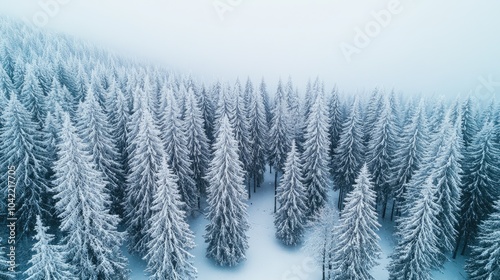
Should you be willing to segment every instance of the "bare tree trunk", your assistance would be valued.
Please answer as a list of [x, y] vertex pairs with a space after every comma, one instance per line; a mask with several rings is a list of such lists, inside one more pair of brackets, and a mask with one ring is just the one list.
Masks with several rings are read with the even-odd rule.
[[393, 205], [391, 211], [391, 219], [389, 220], [393, 221], [394, 213], [396, 206], [396, 198], [394, 198], [393, 203]]
[[382, 215], [382, 219], [385, 219], [386, 212], [388, 201], [387, 199], [384, 199], [383, 208]]
[[459, 249], [460, 244], [461, 240], [463, 234], [461, 233], [459, 233], [456, 244], [455, 249], [453, 253], [453, 254], [452, 258], [455, 259], [458, 251]]
[[469, 231], [466, 231], [464, 238], [464, 243], [461, 253], [461, 255], [464, 255], [468, 245], [469, 238], [470, 236]]
[[275, 188], [274, 203], [274, 213], [276, 213], [277, 203], [277, 184], [278, 172], [276, 169], [275, 174], [275, 182], [274, 186]]

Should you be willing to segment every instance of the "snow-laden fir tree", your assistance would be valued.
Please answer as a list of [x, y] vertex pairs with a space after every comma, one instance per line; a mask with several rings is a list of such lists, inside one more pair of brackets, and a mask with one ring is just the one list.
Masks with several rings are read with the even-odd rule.
[[460, 203], [462, 183], [462, 166], [461, 168], [463, 140], [460, 133], [461, 117], [459, 114], [457, 123], [454, 125], [452, 124], [449, 116], [450, 112], [443, 118], [441, 132], [439, 136], [445, 140], [442, 146], [438, 152], [433, 162], [432, 176], [437, 189], [437, 202], [440, 206], [442, 211], [438, 215], [438, 219], [442, 230], [439, 236], [439, 244], [442, 249], [443, 253], [452, 251], [457, 234], [456, 228], [458, 224], [458, 216], [460, 209]]
[[200, 195], [194, 176], [188, 143], [188, 133], [186, 123], [182, 118], [182, 113], [176, 100], [173, 95], [168, 95], [168, 104], [162, 128], [163, 137], [168, 164], [179, 178], [179, 189], [186, 208], [187, 213], [190, 214], [198, 208], [198, 199]]
[[76, 268], [76, 276], [80, 279], [128, 279], [127, 260], [121, 253], [121, 248], [125, 235], [117, 230], [119, 219], [116, 215], [111, 215], [109, 209], [110, 199], [104, 180], [105, 176], [96, 166], [90, 153], [78, 135], [75, 128], [71, 123], [69, 115], [65, 113], [63, 117], [63, 122], [60, 134], [60, 141], [58, 145], [58, 159], [55, 163], [54, 197], [57, 201], [55, 207], [61, 222], [60, 229], [64, 234], [63, 243], [68, 254], [69, 263]]
[[454, 255], [455, 255], [461, 238], [463, 237], [464, 243], [462, 253], [463, 254], [467, 248], [468, 243], [470, 239], [475, 237], [478, 224], [488, 215], [492, 212], [494, 203], [498, 198], [500, 194], [498, 187], [500, 183], [500, 144], [495, 141], [495, 128], [491, 122], [484, 125], [481, 131], [477, 134], [465, 155], [463, 170], [464, 170], [463, 185], [464, 185], [461, 206], [462, 211], [459, 232], [459, 237]]
[[382, 101], [380, 111], [375, 117], [373, 126], [370, 132], [371, 136], [369, 139], [367, 153], [367, 165], [373, 177], [373, 182], [377, 197], [377, 202], [380, 202], [383, 208], [382, 218], [385, 218], [386, 209], [391, 190], [390, 180], [392, 179], [393, 155], [395, 154], [397, 145], [396, 140], [397, 136], [396, 125], [394, 120], [395, 116], [393, 108], [389, 98], [385, 97]]
[[342, 209], [344, 198], [346, 194], [350, 191], [354, 183], [362, 163], [364, 153], [362, 124], [359, 109], [359, 102], [356, 97], [350, 108], [348, 117], [345, 120], [342, 126], [342, 131], [337, 149], [334, 154], [333, 160], [334, 186], [335, 190], [339, 190], [338, 208]]
[[431, 274], [432, 269], [438, 267], [442, 256], [439, 246], [440, 225], [437, 216], [442, 210], [437, 201], [436, 195], [437, 191], [436, 187], [433, 183], [430, 176], [421, 189], [421, 193], [419, 197], [411, 207], [408, 216], [404, 216], [400, 218], [397, 230], [398, 242], [391, 257], [392, 259], [388, 267], [390, 280], [408, 279], [409, 280], [428, 280], [432, 279]]
[[479, 132], [478, 124], [475, 116], [474, 103], [473, 98], [469, 96], [465, 101], [462, 106], [462, 123], [461, 127], [462, 131], [462, 135], [464, 140], [464, 148], [468, 147], [472, 144], [474, 136]]
[[292, 134], [291, 132], [290, 117], [288, 107], [285, 98], [281, 83], [279, 83], [272, 112], [272, 119], [270, 127], [269, 140], [269, 161], [271, 166], [277, 171], [282, 171], [286, 157], [290, 147]]
[[204, 125], [205, 133], [208, 139], [210, 144], [214, 137], [213, 133], [214, 115], [214, 110], [213, 97], [210, 91], [203, 86], [202, 87], [199, 95], [197, 95], [198, 103], [200, 107], [204, 121]]
[[3, 67], [0, 67], [0, 90], [2, 90], [7, 93], [10, 94], [10, 92], [14, 92], [15, 90], [15, 88], [13, 84], [12, 85], [12, 81]]
[[304, 139], [305, 139], [304, 146], [305, 149], [302, 155], [302, 161], [304, 165], [304, 184], [307, 190], [308, 212], [308, 216], [311, 217], [317, 214], [320, 208], [324, 207], [327, 197], [327, 192], [331, 185], [330, 161], [329, 152], [330, 141], [328, 131], [329, 123], [328, 112], [323, 98], [323, 94], [317, 94], [316, 99], [311, 108], [310, 113], [307, 119], [307, 124]]
[[15, 167], [16, 202], [16, 214], [18, 231], [19, 235], [28, 234], [32, 232], [35, 224], [37, 215], [42, 215], [46, 210], [41, 200], [42, 195], [47, 192], [47, 183], [46, 179], [47, 171], [47, 152], [45, 148], [44, 138], [43, 134], [39, 131], [39, 125], [33, 121], [33, 114], [26, 109], [17, 98], [17, 94], [11, 94], [9, 103], [1, 115], [0, 142], [1, 160], [0, 164], [1, 170], [4, 170], [0, 176], [0, 184], [2, 191], [2, 199], [1, 203], [5, 203], [7, 200], [6, 196], [7, 192], [8, 174], [9, 167]]
[[48, 233], [49, 227], [44, 226], [40, 217], [41, 216], [37, 216], [35, 228], [36, 235], [32, 238], [36, 240], [32, 248], [33, 254], [29, 262], [29, 268], [24, 273], [26, 276], [25, 280], [42, 280], [46, 279], [61, 280], [66, 280], [77, 279], [74, 275], [75, 268], [67, 262], [67, 254], [63, 245], [53, 244], [54, 235]]
[[250, 140], [252, 144], [251, 149], [251, 158], [250, 175], [253, 179], [254, 189], [254, 193], [256, 190], [256, 186], [260, 186], [264, 179], [266, 161], [268, 137], [268, 127], [264, 102], [264, 96], [262, 92], [255, 88], [250, 95], [250, 108], [249, 112], [250, 126]]
[[[276, 98], [275, 106], [272, 113], [273, 116], [269, 133], [268, 143], [269, 149], [268, 153], [270, 166], [274, 167], [275, 175], [275, 196], [278, 182], [278, 172], [282, 172], [291, 141], [291, 132], [288, 108], [286, 102], [277, 95]], [[275, 197], [274, 210], [276, 212], [276, 195]], [[279, 86], [277, 94], [282, 93]]]
[[376, 87], [372, 93], [366, 105], [366, 109], [364, 111], [363, 140], [365, 145], [368, 146], [372, 136], [374, 126], [377, 121], [382, 110], [384, 99], [384, 95], [380, 93], [380, 92]]
[[298, 91], [294, 89], [291, 77], [289, 77], [285, 88], [285, 98], [288, 108], [290, 114], [290, 118], [294, 121], [291, 122], [291, 134], [292, 132], [291, 138], [297, 141], [299, 140], [299, 136], [301, 136], [302, 132], [302, 117], [300, 108]]
[[471, 255], [466, 265], [466, 270], [471, 280], [491, 280], [500, 279], [500, 201], [496, 201], [494, 208], [494, 211], [487, 219], [483, 221], [479, 227], [478, 235], [476, 239], [476, 245], [472, 247]]
[[182, 209], [184, 204], [181, 199], [179, 192], [177, 183], [178, 179], [168, 165], [167, 160], [163, 158], [161, 166], [156, 175], [156, 189], [153, 198], [153, 204], [151, 209], [153, 213], [149, 221], [150, 227], [147, 232], [149, 236], [149, 240], [147, 244], [147, 253], [144, 258], [148, 263], [146, 271], [150, 274], [150, 279], [163, 280], [187, 280], [196, 278], [197, 272], [193, 265], [193, 257], [188, 251], [194, 247], [194, 236], [185, 220], [187, 215]]
[[331, 93], [328, 100], [329, 117], [330, 121], [330, 126], [329, 131], [331, 144], [330, 147], [330, 155], [333, 159], [334, 152], [337, 148], [340, 137], [342, 130], [342, 124], [343, 120], [342, 115], [342, 106], [339, 99], [338, 93], [336, 88], [334, 88]]
[[284, 169], [284, 173], [280, 181], [277, 191], [277, 196], [278, 208], [275, 217], [276, 237], [287, 245], [296, 245], [302, 241], [303, 235], [307, 220], [308, 209], [307, 206], [307, 195], [306, 188], [303, 183], [304, 179], [302, 173], [303, 166], [300, 158], [300, 154], [295, 144], [295, 140], [292, 140], [291, 150], [288, 154]]
[[25, 75], [21, 89], [19, 92], [19, 100], [24, 106], [31, 114], [35, 122], [40, 123], [44, 118], [46, 114], [45, 109], [45, 98], [43, 90], [41, 86], [35, 70], [33, 66], [28, 64], [26, 66]]
[[207, 201], [208, 205], [207, 210], [207, 218], [209, 223], [206, 227], [205, 242], [208, 243], [207, 250], [207, 256], [214, 259], [217, 264], [224, 266], [233, 266], [246, 259], [245, 253], [248, 248], [248, 239], [247, 232], [249, 228], [247, 217], [246, 192], [244, 182], [244, 173], [241, 161], [238, 158], [238, 144], [234, 137], [234, 133], [227, 116], [223, 116], [220, 122], [220, 126], [216, 136], [216, 140], [213, 146], [213, 156], [209, 166], [207, 177], [209, 184]]
[[424, 103], [422, 99], [415, 110], [408, 123], [405, 125], [399, 138], [396, 152], [393, 157], [395, 162], [393, 173], [396, 175], [392, 179], [393, 194], [394, 200], [391, 215], [391, 220], [396, 212], [398, 215], [404, 205], [407, 189], [407, 185], [416, 171], [421, 167], [422, 161], [425, 155], [425, 150], [428, 146], [429, 142], [429, 138]]
[[93, 159], [95, 166], [106, 176], [104, 178], [107, 188], [106, 192], [113, 194], [112, 198], [112, 209], [113, 213], [117, 213], [121, 202], [117, 194], [122, 193], [123, 177], [124, 177], [116, 142], [116, 137], [113, 133], [113, 128], [110, 123], [108, 117], [103, 108], [100, 104], [91, 86], [89, 86], [85, 101], [78, 106], [77, 116], [78, 118], [76, 126], [78, 130], [80, 138], [87, 147], [86, 148]]
[[271, 101], [269, 96], [269, 92], [267, 90], [267, 86], [264, 79], [263, 77], [259, 86], [259, 91], [260, 93], [263, 97], [264, 106], [266, 114], [266, 121], [269, 127], [272, 119], [272, 106]]
[[[205, 132], [204, 118], [197, 99], [192, 89], [188, 89], [187, 93], [184, 116], [184, 121], [186, 125], [187, 139], [187, 145], [190, 158], [192, 163], [193, 177], [195, 179], [198, 190], [198, 195], [206, 192], [207, 183], [204, 177], [207, 169], [210, 158], [209, 149], [209, 142]], [[198, 208], [200, 208], [200, 196], [198, 196]]]
[[337, 279], [341, 280], [348, 279], [354, 280], [369, 279], [374, 279], [370, 274], [370, 270], [377, 264], [377, 260], [380, 256], [381, 250], [379, 243], [379, 238], [376, 231], [381, 227], [377, 220], [376, 205], [376, 193], [373, 189], [373, 184], [366, 164], [362, 167], [352, 191], [348, 193], [345, 199], [345, 205], [341, 213], [339, 223], [334, 229], [334, 233], [336, 237], [336, 241], [333, 247], [333, 257], [332, 261], [333, 273], [333, 279]]
[[250, 169], [252, 157], [252, 145], [250, 133], [249, 105], [246, 101], [244, 97], [244, 92], [242, 90], [238, 80], [235, 85], [233, 94], [236, 99], [235, 106], [235, 118], [233, 124], [236, 141], [237, 140], [239, 148], [239, 158], [242, 162], [245, 173], [246, 180], [250, 183], [248, 176]]
[[153, 199], [153, 195], [156, 190], [156, 182], [155, 175], [161, 166], [161, 161], [165, 154], [164, 148], [160, 136], [160, 132], [155, 124], [151, 115], [146, 101], [142, 95], [138, 93], [135, 111], [131, 118], [132, 121], [137, 121], [137, 123], [131, 123], [130, 128], [128, 152], [129, 154], [129, 172], [127, 178], [127, 185], [125, 197], [125, 210], [128, 227], [127, 230], [130, 249], [141, 254], [145, 253], [146, 248], [145, 243], [148, 241], [144, 238], [149, 227], [149, 220], [152, 214], [151, 210]]

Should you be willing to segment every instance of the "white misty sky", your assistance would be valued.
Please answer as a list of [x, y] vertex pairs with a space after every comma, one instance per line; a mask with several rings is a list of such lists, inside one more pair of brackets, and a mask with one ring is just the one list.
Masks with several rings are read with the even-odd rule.
[[[467, 1], [463, 0], [370, 0], [309, 0], [305, 1], [265, 0], [148, 0], [142, 1], [120, 0], [61, 0], [15, 1], [0, 0], [0, 12], [28, 21], [44, 12], [39, 3], [59, 3], [59, 11], [49, 16], [45, 28], [64, 32], [107, 47], [134, 55], [147, 57], [179, 71], [210, 81], [216, 78], [232, 80], [238, 75], [243, 81], [248, 76], [258, 80], [263, 75], [273, 86], [279, 77], [286, 79], [290, 75], [302, 90], [308, 79], [318, 76], [325, 81], [329, 90], [335, 82], [344, 92], [368, 91], [376, 86], [388, 89], [395, 88], [409, 94], [421, 93], [454, 96], [472, 91], [482, 84], [479, 77], [495, 82], [489, 89], [482, 87], [482, 94], [500, 94], [500, 16], [500, 0]], [[399, 13], [393, 15], [388, 25], [372, 38], [368, 46], [360, 49], [360, 53], [352, 55], [351, 62], [347, 61], [340, 48], [342, 42], [354, 45], [355, 28], [365, 29], [375, 19], [371, 13], [386, 9], [391, 3], [398, 6]], [[235, 6], [225, 13], [222, 21], [214, 7], [216, 3]]]

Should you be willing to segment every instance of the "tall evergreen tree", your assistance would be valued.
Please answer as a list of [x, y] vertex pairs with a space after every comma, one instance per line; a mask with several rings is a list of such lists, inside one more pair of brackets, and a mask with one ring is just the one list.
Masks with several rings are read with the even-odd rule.
[[185, 220], [186, 214], [182, 209], [183, 207], [177, 184], [178, 178], [171, 170], [165, 158], [163, 159], [161, 166], [157, 173], [156, 178], [157, 188], [155, 192], [152, 209], [153, 213], [149, 221], [150, 227], [147, 232], [149, 236], [149, 240], [147, 244], [148, 251], [144, 258], [148, 263], [147, 270], [150, 274], [150, 279], [165, 280], [163, 279], [182, 280], [195, 279], [197, 272], [193, 265], [192, 258], [194, 257], [187, 251], [195, 247], [194, 236]]
[[352, 191], [346, 195], [345, 206], [341, 213], [339, 225], [334, 228], [334, 233], [337, 239], [336, 243], [333, 247], [333, 257], [332, 264], [334, 271], [334, 275], [333, 279], [374, 279], [370, 274], [370, 269], [374, 266], [381, 253], [381, 249], [379, 243], [379, 238], [376, 231], [381, 227], [377, 220], [376, 205], [376, 193], [373, 189], [373, 184], [366, 164], [362, 167]]
[[375, 117], [370, 139], [368, 143], [367, 162], [369, 169], [373, 175], [374, 186], [377, 196], [377, 202], [381, 202], [383, 209], [382, 218], [385, 217], [387, 203], [390, 195], [391, 190], [390, 181], [393, 175], [392, 172], [392, 168], [394, 164], [393, 157], [396, 151], [396, 140], [397, 134], [393, 108], [389, 99], [385, 97], [381, 103], [380, 111]]
[[24, 77], [22, 86], [19, 92], [19, 100], [24, 106], [31, 114], [35, 122], [40, 123], [42, 122], [46, 114], [45, 110], [45, 97], [37, 75], [33, 66], [28, 64], [26, 67], [25, 77]]
[[362, 139], [363, 135], [359, 109], [358, 99], [356, 98], [351, 106], [349, 114], [342, 126], [342, 132], [337, 149], [334, 154], [333, 162], [334, 164], [333, 170], [335, 183], [334, 188], [340, 191], [339, 195], [338, 208], [342, 209], [345, 195], [350, 191], [352, 186], [354, 183], [362, 163], [364, 150]]
[[438, 267], [442, 256], [439, 248], [438, 239], [440, 229], [440, 225], [437, 216], [442, 210], [440, 206], [437, 202], [436, 194], [437, 190], [430, 177], [421, 189], [420, 197], [415, 202], [412, 206], [408, 216], [400, 218], [397, 233], [399, 240], [392, 256], [392, 260], [388, 267], [390, 280], [402, 279], [417, 280], [431, 280], [431, 269]]
[[287, 245], [295, 245], [301, 242], [306, 224], [308, 211], [307, 206], [307, 197], [306, 188], [303, 184], [304, 179], [302, 174], [303, 170], [299, 152], [296, 147], [294, 139], [292, 142], [291, 149], [288, 154], [284, 169], [284, 173], [277, 191], [277, 199], [279, 206], [275, 215], [276, 237]]
[[126, 258], [122, 256], [120, 247], [124, 238], [124, 234], [116, 230], [119, 222], [118, 217], [109, 213], [108, 206], [111, 200], [105, 190], [104, 176], [94, 163], [92, 157], [77, 134], [76, 129], [71, 123], [69, 115], [64, 113], [62, 128], [60, 132], [60, 142], [58, 146], [58, 159], [55, 164], [54, 198], [58, 200], [55, 206], [61, 221], [60, 230], [65, 232], [63, 243], [71, 264], [77, 268], [76, 276], [80, 279], [127, 279], [128, 275]]
[[244, 174], [242, 164], [238, 157], [238, 145], [234, 137], [234, 133], [227, 116], [223, 116], [220, 122], [220, 126], [216, 136], [216, 140], [213, 146], [213, 155], [206, 178], [209, 180], [207, 218], [210, 221], [206, 228], [205, 241], [208, 245], [207, 250], [207, 256], [214, 259], [220, 265], [227, 266], [231, 266], [235, 265], [246, 258], [245, 253], [248, 248], [248, 238], [246, 234], [249, 227], [247, 219], [247, 207], [245, 203], [246, 192], [244, 182]]
[[[187, 145], [194, 175], [193, 178], [195, 179], [198, 190], [198, 194], [205, 193], [206, 191], [207, 183], [204, 177], [205, 177], [210, 157], [209, 152], [209, 141], [205, 133], [205, 125], [202, 111], [201, 110], [198, 101], [195, 96], [193, 90], [189, 89], [187, 93], [186, 102], [186, 110], [184, 114], [184, 121], [186, 125], [187, 139]], [[200, 208], [200, 196], [198, 196], [198, 208]]]
[[472, 144], [474, 136], [479, 132], [478, 124], [475, 118], [474, 104], [473, 99], [469, 96], [463, 104], [462, 107], [462, 123], [461, 127], [462, 131], [462, 135], [464, 140], [464, 148], [468, 147]]
[[342, 107], [339, 98], [338, 93], [335, 87], [329, 97], [328, 104], [329, 111], [330, 127], [329, 131], [331, 143], [330, 148], [330, 155], [333, 159], [334, 152], [337, 148], [340, 137], [342, 130], [342, 125], [343, 121], [342, 114]]
[[466, 265], [466, 271], [468, 272], [470, 280], [492, 280], [500, 278], [500, 233], [498, 229], [500, 228], [500, 201], [497, 201], [494, 207], [494, 212], [484, 221], [483, 221], [479, 227], [479, 231], [476, 245], [472, 247], [472, 253]]
[[414, 112], [410, 120], [404, 127], [399, 141], [397, 150], [394, 156], [396, 164], [394, 166], [394, 171], [395, 176], [392, 180], [394, 201], [391, 216], [391, 220], [395, 212], [397, 213], [401, 211], [402, 206], [404, 206], [405, 198], [407, 195], [407, 185], [416, 171], [420, 168], [425, 154], [425, 149], [429, 143], [427, 123], [425, 112], [424, 103], [422, 99]]
[[103, 174], [107, 188], [106, 192], [113, 194], [112, 198], [112, 213], [118, 213], [121, 195], [115, 195], [123, 192], [122, 185], [124, 176], [116, 143], [116, 138], [114, 134], [107, 115], [98, 100], [92, 88], [90, 85], [84, 102], [80, 104], [77, 114], [78, 120], [76, 126], [79, 132], [79, 136], [86, 145], [89, 153], [92, 157], [95, 165]]
[[179, 185], [182, 198], [185, 203], [186, 211], [190, 214], [197, 209], [199, 193], [194, 176], [188, 143], [188, 133], [185, 121], [182, 120], [182, 113], [176, 100], [173, 96], [169, 96], [169, 101], [162, 129], [164, 133], [164, 142], [166, 145], [166, 153], [168, 162], [174, 172], [179, 178]]
[[[461, 206], [461, 220], [459, 232], [459, 238], [464, 237], [464, 243], [462, 253], [463, 255], [470, 239], [475, 237], [478, 224], [488, 215], [492, 212], [494, 201], [496, 201], [500, 193], [497, 186], [500, 184], [500, 144], [495, 141], [495, 132], [493, 123], [490, 122], [484, 125], [483, 129], [477, 134], [467, 152], [464, 168], [464, 185]], [[460, 239], [457, 242], [457, 251]]]
[[318, 94], [311, 108], [307, 121], [307, 125], [304, 138], [305, 151], [303, 153], [302, 158], [304, 165], [304, 184], [307, 190], [308, 206], [309, 211], [308, 215], [311, 217], [317, 214], [320, 208], [324, 207], [327, 196], [327, 192], [331, 184], [330, 175], [330, 164], [329, 149], [330, 141], [328, 131], [329, 120], [326, 105], [323, 101], [323, 94]]
[[17, 223], [20, 235], [31, 233], [34, 227], [37, 215], [43, 215], [46, 210], [41, 199], [42, 195], [47, 192], [47, 179], [46, 181], [47, 170], [46, 166], [47, 160], [47, 154], [43, 134], [38, 130], [39, 126], [34, 122], [32, 113], [25, 108], [17, 98], [16, 94], [11, 94], [10, 100], [1, 116], [0, 140], [1, 170], [5, 170], [0, 176], [0, 181], [2, 192], [2, 203], [7, 202], [6, 198], [8, 179], [8, 170], [14, 167], [15, 172]]
[[146, 101], [140, 94], [137, 98], [136, 109], [132, 116], [129, 129], [130, 133], [128, 148], [129, 158], [129, 171], [127, 179], [125, 210], [128, 227], [129, 248], [133, 251], [143, 254], [146, 249], [145, 244], [147, 240], [143, 238], [146, 234], [150, 224], [148, 222], [152, 214], [151, 210], [155, 189], [155, 175], [161, 165], [161, 161], [165, 154], [164, 148], [160, 136], [160, 131], [156, 126], [151, 115]]
[[254, 180], [254, 193], [256, 190], [256, 186], [260, 186], [264, 179], [266, 161], [268, 137], [268, 124], [266, 118], [266, 113], [263, 93], [256, 88], [250, 95], [250, 108], [249, 112], [250, 126], [249, 130], [250, 140], [252, 144], [251, 149], [251, 160], [250, 175]]
[[40, 216], [37, 216], [35, 230], [36, 234], [33, 238], [37, 241], [33, 245], [32, 250], [34, 254], [29, 262], [30, 266], [24, 273], [28, 280], [41, 280], [45, 279], [66, 280], [77, 279], [74, 275], [75, 268], [67, 263], [67, 254], [64, 249], [64, 246], [53, 244], [54, 235], [47, 233], [49, 227], [45, 227], [42, 223]]
[[460, 209], [460, 204], [462, 181], [462, 166], [461, 168], [463, 140], [460, 134], [461, 116], [458, 116], [459, 119], [455, 125], [452, 124], [448, 114], [444, 119], [441, 130], [440, 137], [445, 140], [444, 144], [437, 154], [434, 161], [432, 174], [437, 190], [437, 202], [443, 211], [438, 214], [438, 219], [442, 230], [439, 236], [439, 243], [443, 252], [452, 252], [457, 233], [456, 229], [458, 222], [458, 216]]

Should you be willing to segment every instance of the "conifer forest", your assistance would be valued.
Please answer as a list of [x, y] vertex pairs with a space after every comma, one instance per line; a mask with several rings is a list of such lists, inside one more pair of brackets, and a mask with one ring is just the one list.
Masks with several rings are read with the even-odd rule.
[[313, 77], [304, 86], [285, 76], [278, 80], [241, 78], [234, 80], [200, 81], [186, 73], [116, 54], [112, 51], [71, 36], [36, 28], [8, 17], [0, 17], [0, 204], [1, 230], [0, 279], [102, 280], [143, 279], [170, 280], [211, 279], [206, 270], [221, 270], [222, 279], [239, 279], [245, 266], [264, 257], [273, 245], [279, 251], [267, 266], [278, 265], [283, 254], [300, 254], [296, 261], [302, 269], [285, 264], [278, 275], [267, 277], [247, 275], [245, 279], [278, 280], [282, 279], [341, 280], [385, 279], [396, 280], [457, 279], [445, 274], [452, 264], [464, 278], [474, 280], [500, 279], [500, 102], [480, 100], [473, 95], [451, 98], [423, 95], [407, 95], [397, 90], [375, 88], [364, 94], [349, 93], [337, 87], [327, 87], [322, 79]]

